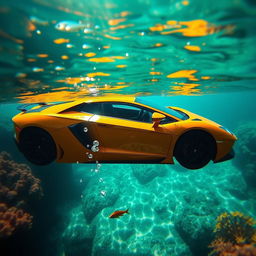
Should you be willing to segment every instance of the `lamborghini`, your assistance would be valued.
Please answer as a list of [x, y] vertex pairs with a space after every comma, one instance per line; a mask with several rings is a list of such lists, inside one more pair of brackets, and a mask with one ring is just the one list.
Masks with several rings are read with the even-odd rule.
[[236, 136], [224, 127], [210, 120], [181, 108], [172, 106], [167, 106], [146, 97], [89, 97], [81, 100], [65, 102], [24, 104], [18, 107], [20, 113], [13, 117], [16, 144], [27, 160], [34, 164], [45, 165], [55, 161], [69, 163], [152, 163], [173, 164], [175, 159], [184, 167], [190, 169], [200, 169], [212, 161], [216, 163], [234, 158], [233, 144], [237, 140]]

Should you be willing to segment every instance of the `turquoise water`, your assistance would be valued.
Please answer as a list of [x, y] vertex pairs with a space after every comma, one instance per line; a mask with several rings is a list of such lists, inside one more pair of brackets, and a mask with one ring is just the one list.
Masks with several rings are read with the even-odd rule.
[[[231, 233], [236, 234], [238, 227], [246, 232], [238, 238], [232, 240], [226, 229], [221, 224], [222, 240], [230, 241], [233, 249], [238, 245], [232, 255], [246, 255], [242, 247], [248, 246], [248, 255], [255, 255], [255, 225], [243, 224], [241, 220], [247, 216], [256, 219], [256, 166], [255, 63], [255, 25], [256, 1], [195, 1], [134, 0], [126, 2], [116, 1], [29, 0], [16, 2], [0, 0], [0, 152], [6, 151], [0, 154], [0, 245], [1, 255], [100, 256], [152, 256], [203, 256], [215, 250], [208, 245], [221, 236], [215, 231], [217, 217], [226, 212], [239, 219]], [[164, 105], [177, 106], [206, 117], [226, 127], [237, 135], [238, 139], [235, 146], [236, 155], [234, 159], [216, 164], [211, 163], [199, 170], [189, 170], [180, 166], [176, 161], [174, 165], [148, 164], [61, 164], [54, 163], [44, 167], [30, 164], [18, 150], [13, 139], [13, 127], [11, 118], [18, 113], [17, 107], [22, 103], [61, 101], [100, 95], [110, 96], [117, 95], [147, 96]], [[117, 219], [110, 219], [109, 215], [115, 211], [126, 209], [130, 212]], [[213, 255], [221, 255], [216, 248]], [[243, 235], [252, 236], [242, 241]]]
[[1, 0], [0, 6], [1, 18], [0, 27], [1, 45], [0, 52], [1, 100], [45, 101], [54, 101], [73, 97], [81, 97], [85, 95], [121, 94], [152, 95], [190, 95], [247, 90], [254, 90], [255, 70], [255, 21], [256, 9], [255, 2], [247, 0], [216, 1], [212, 3], [198, 0], [188, 1], [161, 0], [161, 1], [135, 0], [125, 3], [115, 0], [111, 1], [101, 0], [94, 1], [30, 0], [16, 2]]

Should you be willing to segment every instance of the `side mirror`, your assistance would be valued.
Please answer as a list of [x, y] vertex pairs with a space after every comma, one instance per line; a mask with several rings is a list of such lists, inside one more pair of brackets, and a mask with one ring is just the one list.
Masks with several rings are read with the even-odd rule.
[[166, 116], [157, 112], [155, 112], [152, 114], [153, 128], [157, 128], [159, 124]]

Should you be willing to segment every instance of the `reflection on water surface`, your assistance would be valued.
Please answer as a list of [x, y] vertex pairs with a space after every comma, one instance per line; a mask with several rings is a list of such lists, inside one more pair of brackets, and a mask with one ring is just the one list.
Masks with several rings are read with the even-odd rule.
[[95, 1], [33, 0], [15, 2], [2, 0], [0, 4], [0, 74], [2, 83], [1, 90], [1, 101], [17, 99], [22, 102], [55, 101], [73, 98], [80, 98], [86, 95], [117, 95], [121, 94], [136, 95], [194, 95], [221, 92], [254, 89], [256, 51], [254, 46], [255, 36], [255, 24], [256, 6], [249, 1], [238, 0], [228, 1], [216, 1], [211, 4], [197, 0], [185, 1], [164, 0], [160, 1], [130, 1], [126, 3], [117, 0], [113, 1], [99, 0]]

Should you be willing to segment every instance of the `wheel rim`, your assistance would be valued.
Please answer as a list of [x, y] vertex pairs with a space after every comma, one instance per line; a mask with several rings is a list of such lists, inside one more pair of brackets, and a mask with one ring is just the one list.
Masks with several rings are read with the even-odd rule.
[[177, 149], [175, 152], [175, 156], [179, 163], [183, 166], [190, 169], [196, 169], [201, 168], [207, 164], [213, 157], [214, 148], [213, 145], [213, 141], [211, 137], [210, 136], [198, 131], [199, 132], [194, 132], [189, 134], [185, 134], [177, 144]]
[[184, 146], [183, 155], [184, 158], [188, 160], [186, 161], [191, 164], [194, 164], [204, 162], [209, 159], [210, 159], [210, 155], [209, 144], [204, 141], [199, 141], [195, 139], [193, 139], [193, 142]]

